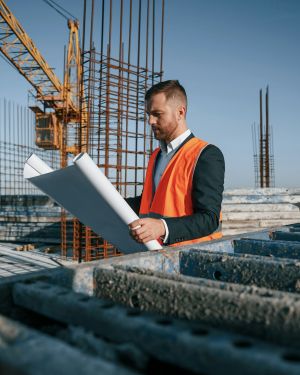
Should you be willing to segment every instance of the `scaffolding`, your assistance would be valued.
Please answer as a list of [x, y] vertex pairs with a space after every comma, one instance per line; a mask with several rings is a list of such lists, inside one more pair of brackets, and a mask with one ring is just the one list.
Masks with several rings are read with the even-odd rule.
[[[89, 8], [84, 2], [84, 12], [82, 50], [81, 112], [86, 114], [86, 121], [82, 121], [78, 130], [74, 129], [72, 134], [77, 135], [77, 146], [79, 151], [87, 151], [124, 198], [141, 194], [148, 159], [153, 149], [153, 140], [144, 109], [144, 97], [148, 87], [162, 80], [164, 20], [164, 1], [151, 0], [109, 1], [102, 0], [101, 4], [92, 1]], [[62, 214], [62, 255], [66, 256], [72, 251], [73, 260], [86, 261], [120, 254], [118, 250], [97, 235], [89, 228], [83, 225], [74, 217], [72, 241], [67, 241], [67, 220]], [[94, 19], [101, 19], [98, 31]], [[100, 35], [99, 41], [96, 35]]]
[[43, 150], [35, 146], [34, 118], [33, 113], [27, 108], [4, 98], [0, 98], [0, 196], [33, 195], [42, 195], [42, 192], [23, 178], [23, 171], [24, 163], [31, 153], [35, 153], [53, 168], [55, 169], [59, 167], [59, 153], [53, 150], [49, 151]]
[[[37, 117], [36, 126], [38, 132], [34, 135], [34, 116], [32, 112], [4, 100], [0, 104], [1, 131], [0, 136], [1, 151], [0, 160], [0, 188], [1, 196], [24, 197], [42, 196], [42, 193], [23, 179], [23, 165], [27, 157], [34, 152], [54, 169], [67, 166], [78, 152], [88, 152], [123, 197], [141, 195], [148, 159], [153, 149], [153, 139], [146, 118], [144, 106], [145, 93], [150, 86], [162, 80], [163, 70], [164, 14], [164, 0], [93, 0], [89, 3], [85, 0], [83, 10], [83, 23], [81, 31], [81, 63], [78, 54], [68, 56], [65, 69], [64, 90], [59, 86], [60, 96], [55, 97], [59, 102], [64, 99], [59, 115], [59, 125], [53, 111], [58, 106], [51, 107], [53, 97], [43, 96], [35, 82], [31, 83], [37, 91], [36, 99], [53, 109], [44, 114], [36, 105], [30, 107]], [[70, 257], [79, 262], [119, 255], [119, 251], [62, 209], [59, 213], [60, 227], [59, 239], [63, 258]], [[21, 26], [16, 28], [9, 24], [12, 18], [19, 25], [18, 21], [10, 14], [2, 23], [10, 38], [16, 36], [13, 40], [18, 48], [24, 33], [19, 33]], [[68, 88], [75, 86], [76, 96], [71, 102], [67, 100]], [[32, 47], [33, 43], [28, 37], [23, 44], [26, 51]], [[44, 61], [39, 53], [31, 64]], [[69, 110], [72, 103], [76, 103], [76, 111]], [[79, 50], [78, 45], [73, 43], [73, 49]], [[59, 139], [55, 130], [59, 126]], [[77, 71], [77, 79], [71, 81]], [[9, 10], [4, 5], [5, 15]], [[19, 61], [12, 60], [18, 67]], [[58, 207], [53, 210], [57, 216]], [[45, 148], [37, 148], [35, 143]], [[45, 217], [50, 214], [45, 211]]]
[[14, 103], [4, 98], [0, 98], [0, 210], [0, 235], [1, 241], [16, 242], [22, 243], [47, 242], [58, 245], [60, 244], [60, 208], [47, 197], [39, 190], [23, 178], [23, 170], [25, 161], [32, 152], [36, 154], [54, 169], [59, 168], [60, 162], [60, 156], [58, 151], [46, 151], [36, 147], [35, 143], [34, 122], [34, 115], [29, 109]]

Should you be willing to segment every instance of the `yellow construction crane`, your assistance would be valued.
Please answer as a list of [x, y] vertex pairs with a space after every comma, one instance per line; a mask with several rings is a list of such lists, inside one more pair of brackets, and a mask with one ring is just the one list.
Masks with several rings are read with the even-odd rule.
[[78, 124], [77, 131], [80, 125], [84, 130], [87, 119], [84, 105], [80, 101], [82, 90], [82, 78], [81, 59], [79, 39], [79, 24], [77, 20], [68, 20], [69, 34], [69, 40], [66, 59], [63, 85], [60, 81], [41, 54], [30, 37], [26, 33], [16, 18], [9, 9], [3, 0], [0, 0], [0, 50], [6, 58], [27, 80], [32, 85], [36, 91], [36, 99], [43, 104], [43, 110], [38, 106], [29, 107], [35, 112], [36, 142], [37, 146], [46, 149], [53, 149], [60, 150], [61, 154], [61, 166], [65, 166], [67, 158], [67, 153], [71, 153], [76, 154], [79, 150], [78, 143], [84, 148], [84, 131], [79, 131], [81, 138], [77, 144], [67, 144], [67, 137], [68, 125], [73, 124]]

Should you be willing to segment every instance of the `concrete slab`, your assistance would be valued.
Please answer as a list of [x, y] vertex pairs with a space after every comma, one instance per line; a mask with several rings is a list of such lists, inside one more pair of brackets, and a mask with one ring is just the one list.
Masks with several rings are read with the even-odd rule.
[[290, 259], [244, 254], [228, 254], [220, 253], [191, 250], [188, 252], [181, 252], [179, 256], [179, 272], [184, 275], [221, 281], [226, 282], [248, 285], [253, 285], [272, 289], [298, 293], [300, 292], [300, 261]]
[[95, 270], [96, 294], [99, 298], [108, 298], [123, 304], [147, 311], [155, 311], [164, 314], [191, 320], [197, 320], [203, 323], [229, 330], [233, 330], [279, 343], [300, 348], [299, 336], [300, 332], [300, 296], [290, 293], [284, 293], [269, 289], [221, 282], [185, 276], [167, 274], [140, 269], [114, 267], [113, 270], [99, 268]]
[[[181, 270], [180, 258], [183, 253], [187, 260], [190, 254], [205, 255], [208, 260], [215, 256], [238, 259], [232, 255], [234, 250], [231, 236], [221, 240], [178, 248], [167, 248], [162, 251], [148, 252], [82, 264], [71, 264], [66, 267], [44, 268], [38, 271], [0, 279], [0, 311], [10, 313], [8, 305], [13, 309], [25, 309], [41, 316], [46, 316], [64, 324], [72, 324], [103, 339], [103, 346], [99, 345], [99, 353], [105, 349], [105, 339], [116, 345], [122, 344], [127, 340], [142, 352], [146, 359], [151, 358], [171, 370], [181, 372], [188, 371], [210, 373], [224, 372], [238, 374], [269, 374], [300, 373], [300, 348], [299, 344], [300, 326], [300, 297], [295, 293], [286, 293], [264, 288], [187, 276], [180, 274]], [[69, 334], [60, 338], [66, 340], [77, 338], [91, 344], [97, 353], [97, 339], [87, 337], [85, 333], [69, 330]], [[249, 239], [268, 241], [269, 230], [240, 235]], [[270, 278], [277, 278], [277, 269], [268, 270]], [[286, 263], [283, 259], [284, 266], [291, 263], [293, 272], [297, 269], [295, 261]], [[144, 311], [157, 311], [160, 315], [149, 314]], [[231, 265], [230, 273], [234, 274], [235, 266]], [[264, 262], [274, 265], [271, 258]], [[290, 228], [279, 228], [287, 233]], [[255, 273], [254, 262], [250, 268]], [[248, 259], [257, 259], [250, 255]], [[109, 303], [102, 298], [110, 299]], [[185, 320], [179, 322], [178, 317]], [[84, 293], [79, 295], [74, 291]], [[284, 280], [288, 281], [288, 274]], [[123, 307], [116, 303], [123, 303]], [[258, 271], [256, 277], [260, 276]]]
[[253, 212], [253, 213], [258, 211], [263, 212], [268, 212], [269, 214], [275, 212], [298, 212], [299, 214], [299, 207], [293, 204], [287, 203], [277, 204], [279, 203], [273, 204], [275, 203], [263, 203], [259, 204], [255, 203], [243, 204], [236, 203], [238, 204], [231, 204], [227, 203], [223, 204], [222, 210], [224, 213], [233, 212]]
[[265, 220], [276, 219], [280, 220], [282, 219], [289, 220], [293, 220], [296, 222], [300, 220], [300, 211], [282, 212], [284, 211], [278, 212], [277, 211], [271, 212], [261, 212], [257, 210], [256, 212], [223, 212], [223, 217], [224, 221], [237, 220], [256, 220], [254, 219]]
[[224, 192], [225, 196], [236, 195], [257, 196], [271, 196], [276, 195], [291, 196], [295, 195], [300, 196], [300, 188], [255, 188], [251, 189], [247, 188], [240, 188], [238, 189], [229, 189]]
[[[147, 355], [165, 363], [169, 363], [176, 372], [181, 373], [188, 370], [198, 373], [233, 373], [237, 375], [268, 374], [297, 374], [300, 370], [300, 363], [293, 363], [289, 360], [295, 352], [290, 349], [269, 344], [257, 340], [211, 328], [196, 322], [185, 322], [168, 317], [149, 314], [142, 314], [137, 310], [119, 306], [110, 302], [74, 293], [67, 289], [41, 282], [29, 284], [17, 284], [14, 288], [14, 301], [20, 305], [56, 320], [71, 324], [80, 325], [102, 337], [114, 342], [132, 342]], [[143, 289], [146, 284], [142, 283], [141, 288]], [[183, 297], [180, 292], [177, 297]], [[192, 283], [188, 288], [193, 288]], [[111, 282], [115, 282], [113, 277]]]
[[18, 245], [19, 244], [0, 243], [0, 279], [14, 276], [22, 274], [28, 274], [32, 272], [35, 272], [48, 269], [52, 269], [66, 265], [74, 263], [70, 261], [61, 260], [60, 255], [49, 254], [45, 254], [38, 251], [38, 249], [34, 251], [24, 251], [20, 252], [15, 250]]
[[234, 253], [245, 253], [255, 255], [260, 255], [264, 256], [284, 258], [295, 259], [300, 259], [300, 242], [283, 241], [275, 240], [277, 241], [252, 239], [243, 238], [239, 239], [233, 240]]
[[270, 234], [270, 238], [273, 240], [293, 241], [295, 241], [300, 242], [300, 233], [298, 232], [291, 232], [275, 231], [271, 231]]
[[57, 374], [58, 375], [77, 375], [86, 374], [92, 375], [105, 373], [113, 375], [124, 374], [132, 375], [136, 373], [123, 367], [107, 361], [82, 353], [81, 351], [66, 344], [61, 341], [33, 330], [0, 315], [0, 367], [9, 370], [5, 374], [49, 375]]

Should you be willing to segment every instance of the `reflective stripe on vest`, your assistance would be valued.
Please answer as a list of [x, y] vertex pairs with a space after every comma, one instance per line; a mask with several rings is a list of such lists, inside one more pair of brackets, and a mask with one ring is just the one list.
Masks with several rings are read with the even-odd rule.
[[[148, 166], [145, 180], [140, 209], [140, 217], [179, 217], [193, 214], [192, 195], [192, 187], [194, 171], [199, 157], [201, 153], [208, 144], [208, 143], [195, 137], [192, 138], [181, 147], [169, 162], [165, 169], [154, 194], [153, 179], [153, 174], [155, 166], [155, 161], [160, 150], [158, 147], [151, 155]], [[179, 246], [221, 238], [222, 234], [219, 227], [215, 232], [207, 236], [190, 240], [175, 243], [169, 246]]]

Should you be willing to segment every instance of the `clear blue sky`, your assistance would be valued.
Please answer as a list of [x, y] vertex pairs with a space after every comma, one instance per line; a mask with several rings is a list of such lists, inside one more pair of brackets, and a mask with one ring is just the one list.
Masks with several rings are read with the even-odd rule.
[[[270, 95], [270, 121], [273, 127], [275, 167], [275, 181], [277, 187], [300, 187], [300, 48], [300, 0], [166, 0], [165, 20], [164, 79], [179, 79], [186, 89], [189, 98], [188, 117], [188, 125], [196, 135], [219, 146], [224, 154], [226, 162], [226, 187], [254, 187], [254, 176], [251, 124], [259, 121], [259, 89], [269, 85]], [[51, 66], [56, 68], [56, 74], [62, 78], [63, 46], [67, 43], [68, 29], [65, 20], [41, 0], [6, 0], [8, 5]], [[27, 104], [27, 91], [30, 87], [24, 79], [0, 58], [0, 97], [6, 97], [22, 104]], [[55, 0], [80, 19], [82, 15], [83, 0]]]

